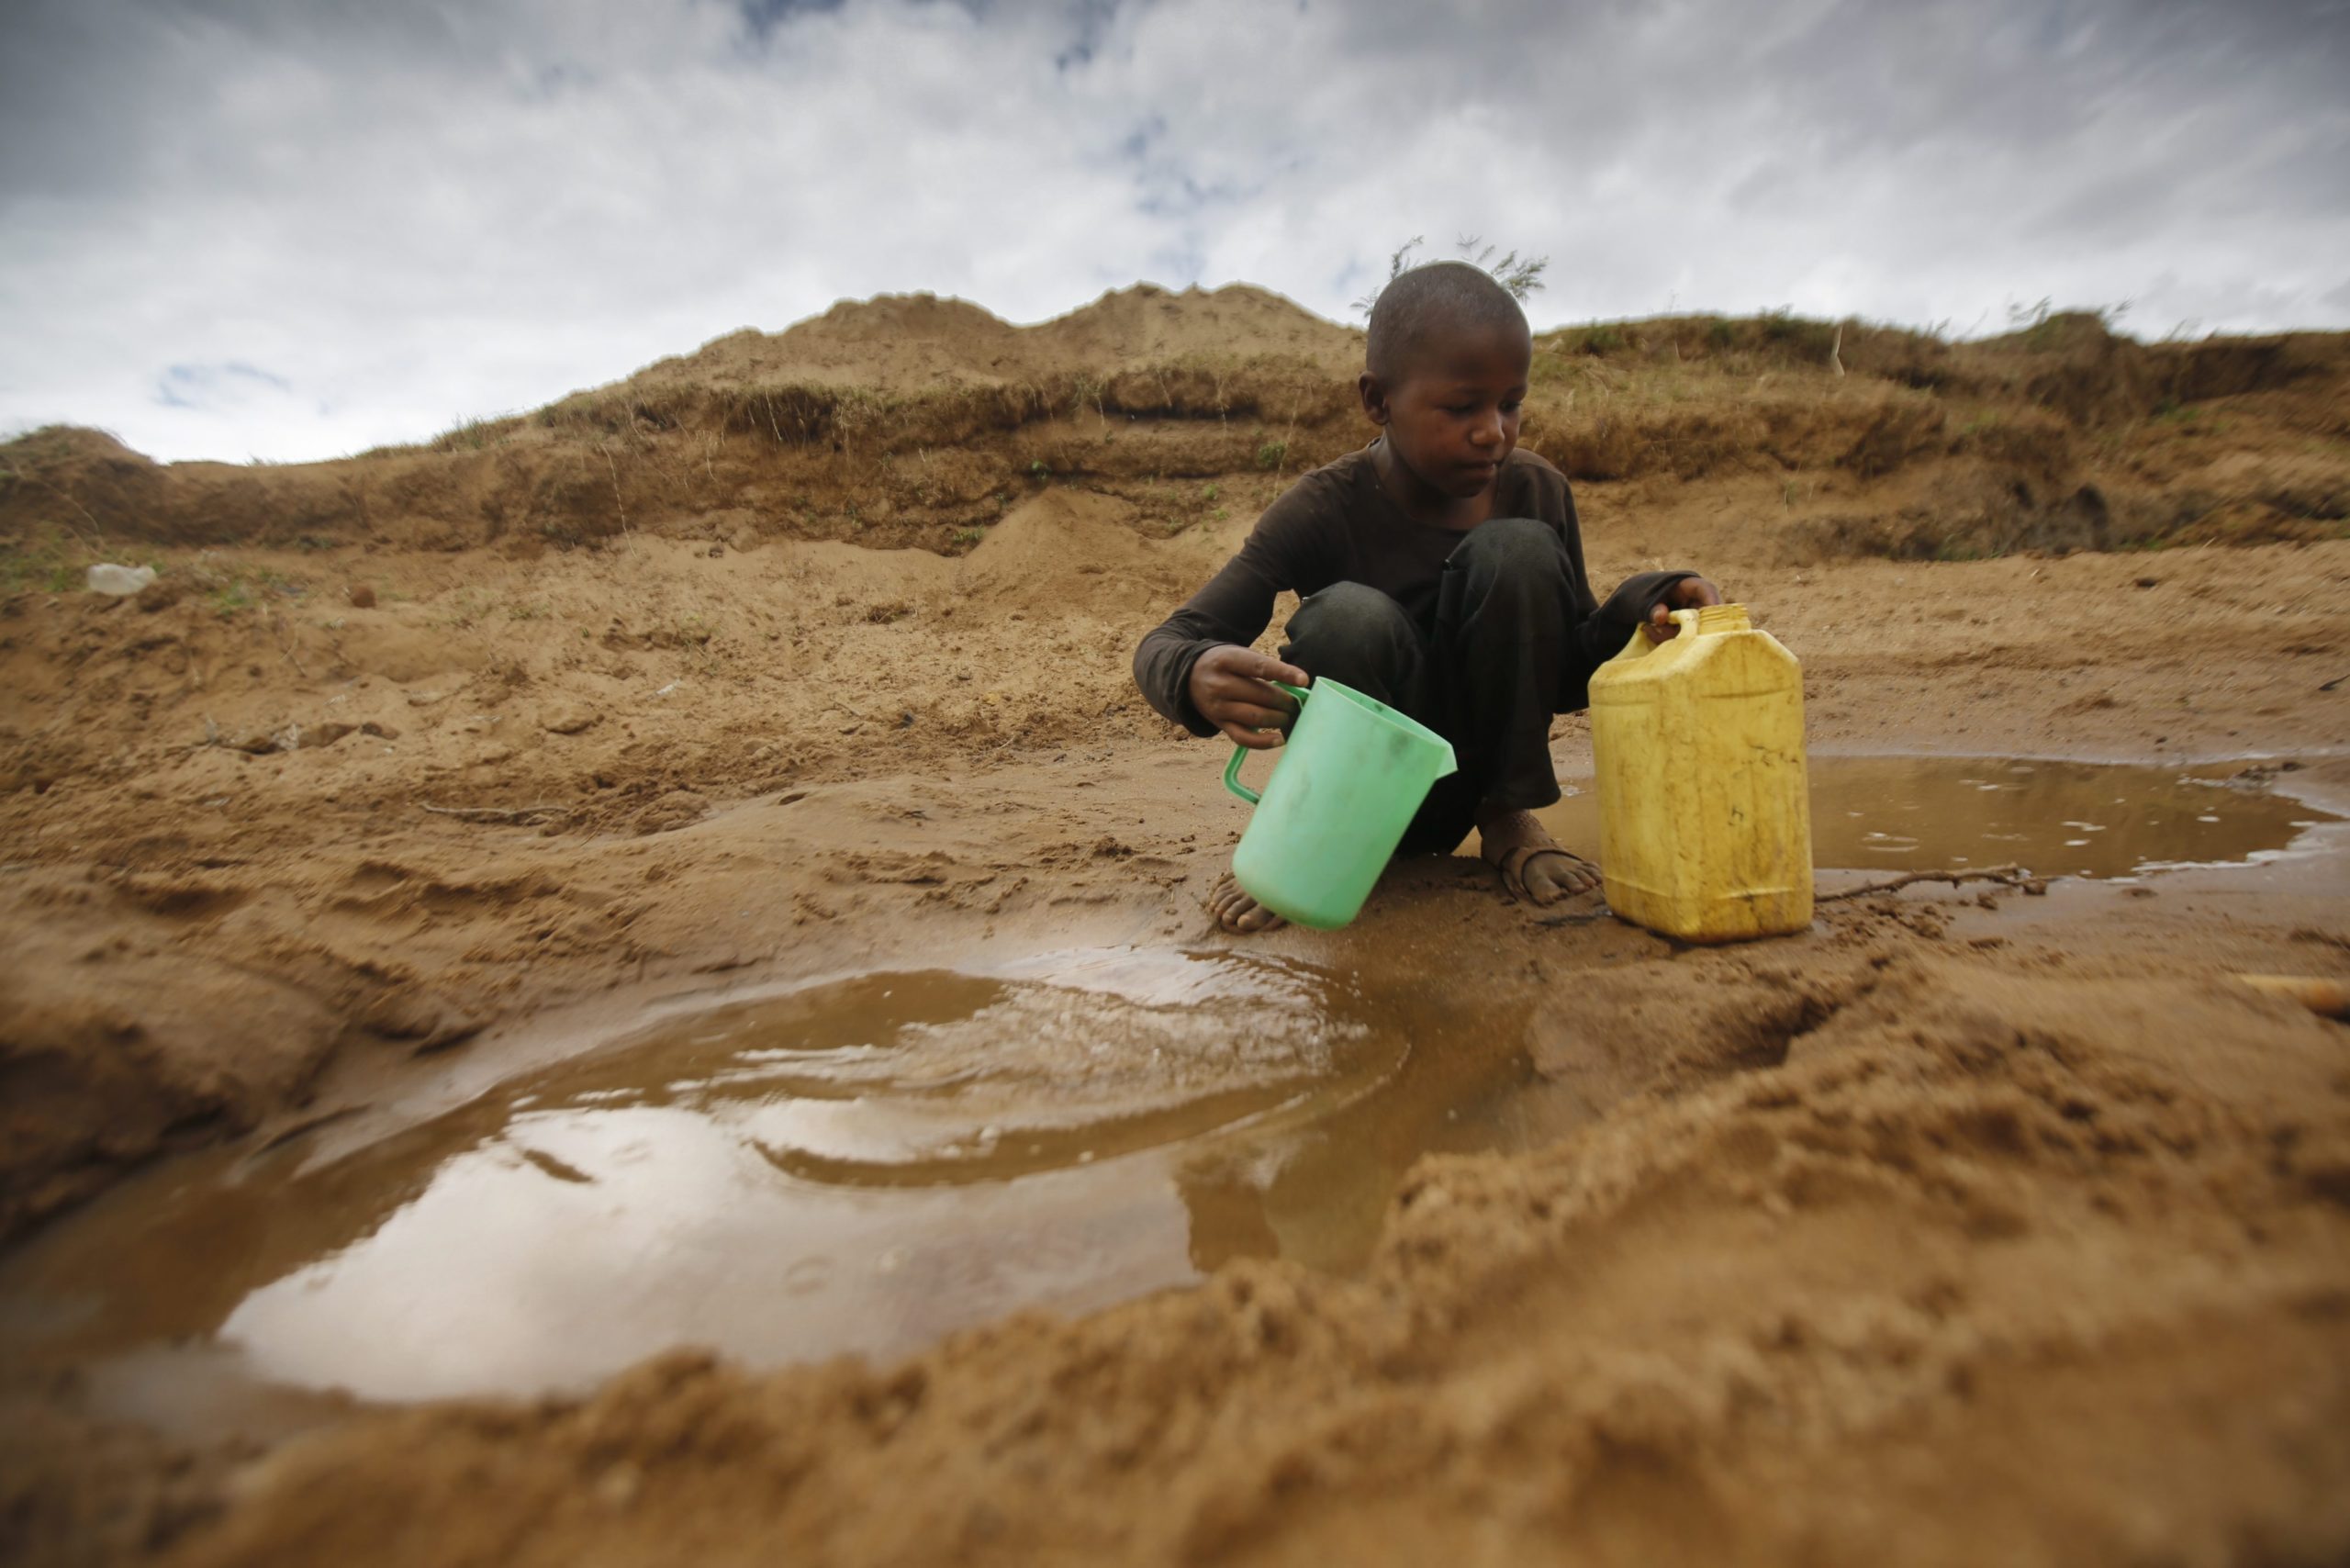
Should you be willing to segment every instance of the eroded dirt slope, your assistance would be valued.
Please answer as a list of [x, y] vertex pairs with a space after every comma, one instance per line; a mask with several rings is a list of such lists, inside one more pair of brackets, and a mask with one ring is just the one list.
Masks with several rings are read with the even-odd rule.
[[[362, 543], [527, 555], [632, 532], [709, 539], [825, 538], [958, 554], [1036, 488], [1069, 481], [1129, 500], [1147, 532], [1164, 534], [1253, 510], [1260, 492], [1362, 442], [1354, 386], [1361, 337], [1252, 287], [1175, 295], [1143, 285], [1040, 326], [1016, 329], [964, 302], [912, 295], [844, 305], [778, 335], [747, 330], [535, 412], [462, 425], [429, 444], [297, 466], [157, 465], [94, 431], [50, 429], [0, 447], [0, 528], [18, 536], [17, 582], [78, 566], [93, 552], [167, 544], [340, 547]], [[1523, 440], [1581, 481], [1768, 479], [1794, 554], [1972, 558], [2021, 549], [2104, 548], [2147, 543], [2341, 538], [2350, 511], [2350, 428], [2343, 412], [2350, 354], [2340, 333], [2145, 345], [2110, 334], [2098, 318], [2065, 314], [2004, 339], [1955, 344], [1900, 329], [1765, 319], [1680, 318], [1560, 330], [1539, 339]]]

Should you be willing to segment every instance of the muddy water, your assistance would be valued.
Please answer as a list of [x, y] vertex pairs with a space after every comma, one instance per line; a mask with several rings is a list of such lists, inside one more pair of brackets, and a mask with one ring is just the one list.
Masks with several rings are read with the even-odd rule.
[[[1363, 1259], [1404, 1169], [1428, 1150], [1530, 1148], [1567, 1131], [1568, 1095], [1529, 1095], [1523, 1016], [1467, 998], [1257, 955], [1116, 950], [1058, 954], [987, 970], [872, 973], [666, 1015], [587, 1055], [512, 1078], [460, 1107], [362, 1142], [332, 1126], [255, 1156], [223, 1150], [136, 1179], [0, 1260], [0, 1352], [13, 1361], [80, 1364], [112, 1407], [177, 1428], [280, 1427], [315, 1417], [319, 1390], [384, 1400], [578, 1387], [666, 1346], [706, 1343], [755, 1365], [903, 1350], [1026, 1306], [1073, 1312], [1192, 1280], [1233, 1256], [1278, 1256], [1341, 1270]], [[2273, 792], [2255, 772], [1951, 758], [1816, 758], [1813, 807], [1819, 865], [1892, 870], [2018, 861], [2042, 874], [2117, 878], [2273, 856], [2328, 815]], [[1595, 805], [1585, 790], [1547, 813], [1567, 843], [1595, 844]]]
[[270, 1389], [339, 1389], [386, 1400], [578, 1386], [668, 1345], [700, 1342], [760, 1365], [859, 1350], [883, 1356], [1027, 1305], [1076, 1311], [1192, 1279], [1235, 1255], [1282, 1256], [1341, 1269], [1364, 1257], [1401, 1171], [1424, 1151], [1545, 1142], [1564, 1127], [1533, 1126], [1515, 1092], [1528, 1077], [1518, 1019], [1264, 957], [1121, 951], [1059, 955], [987, 973], [878, 973], [723, 1005], [517, 1081], [459, 1110], [330, 1161], [292, 1145], [255, 1159], [196, 1161], [124, 1188], [0, 1264], [16, 1352], [39, 1358], [102, 1356], [122, 1405], [164, 1420], [255, 1406]]
[[[2200, 767], [2121, 766], [2040, 760], [1922, 756], [1814, 756], [1809, 765], [1815, 865], [1823, 868], [1908, 870], [2017, 863], [2040, 875], [2121, 879], [2177, 867], [2244, 863], [2283, 852], [2304, 832], [2337, 817], [2272, 790], [2269, 772], [2239, 763]], [[1587, 778], [1541, 815], [1560, 842], [1594, 851], [1598, 842], [1598, 806]]]

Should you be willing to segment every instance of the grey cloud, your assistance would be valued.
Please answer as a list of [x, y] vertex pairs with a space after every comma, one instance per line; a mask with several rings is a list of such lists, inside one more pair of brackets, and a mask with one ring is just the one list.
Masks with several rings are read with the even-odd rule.
[[467, 6], [321, 0], [24, 0], [0, 59], [1, 427], [58, 417], [104, 424], [162, 454], [316, 454], [424, 435], [470, 415], [533, 405], [745, 324], [775, 329], [845, 296], [927, 287], [1034, 320], [1128, 281], [1260, 283], [1340, 319], [1404, 237], [1478, 234], [1554, 260], [1538, 319], [1762, 307], [2000, 326], [2007, 300], [2136, 301], [2144, 330], [2350, 324], [2350, 11], [2335, 3], [2197, 5], [2181, 0], [1775, 0], [1282, 4], [1239, 0], [487, 0]]
[[739, 0], [738, 7], [745, 26], [755, 37], [763, 39], [799, 17], [812, 14], [831, 13], [840, 9], [845, 0]]

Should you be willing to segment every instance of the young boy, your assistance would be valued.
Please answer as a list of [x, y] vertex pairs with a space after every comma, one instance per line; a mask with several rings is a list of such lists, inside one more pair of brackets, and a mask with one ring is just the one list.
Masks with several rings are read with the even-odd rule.
[[[1137, 686], [1158, 711], [1204, 738], [1220, 733], [1247, 748], [1279, 747], [1296, 704], [1268, 681], [1302, 686], [1326, 676], [1412, 715], [1452, 742], [1460, 771], [1434, 786], [1397, 853], [1449, 853], [1473, 825], [1509, 892], [1542, 905], [1596, 887], [1596, 868], [1553, 842], [1531, 812], [1560, 799], [1547, 743], [1552, 715], [1585, 707], [1589, 676], [1642, 623], [1660, 641], [1678, 631], [1669, 610], [1721, 602], [1712, 584], [1688, 570], [1639, 574], [1599, 605], [1588, 587], [1573, 503], [1564, 476], [1542, 457], [1515, 450], [1531, 364], [1531, 331], [1514, 297], [1481, 268], [1442, 262], [1403, 273], [1380, 296], [1371, 315], [1360, 398], [1381, 435], [1369, 446], [1304, 476], [1264, 512], [1241, 550], [1189, 601], [1143, 639], [1134, 660]], [[1243, 934], [1282, 924], [1225, 876], [1210, 897], [1220, 925]], [[1303, 595], [1278, 660], [1250, 650], [1284, 588]]]

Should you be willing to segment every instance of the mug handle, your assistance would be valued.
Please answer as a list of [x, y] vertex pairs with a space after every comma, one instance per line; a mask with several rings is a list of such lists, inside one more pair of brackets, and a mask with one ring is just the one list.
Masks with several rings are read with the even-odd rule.
[[[1251, 748], [1236, 745], [1234, 754], [1225, 772], [1225, 784], [1231, 792], [1253, 806], [1260, 802], [1260, 794], [1248, 790], [1238, 781], [1239, 771]], [[1298, 702], [1301, 713], [1309, 694], [1307, 690], [1280, 682], [1270, 682], [1280, 689], [1289, 694]]]

